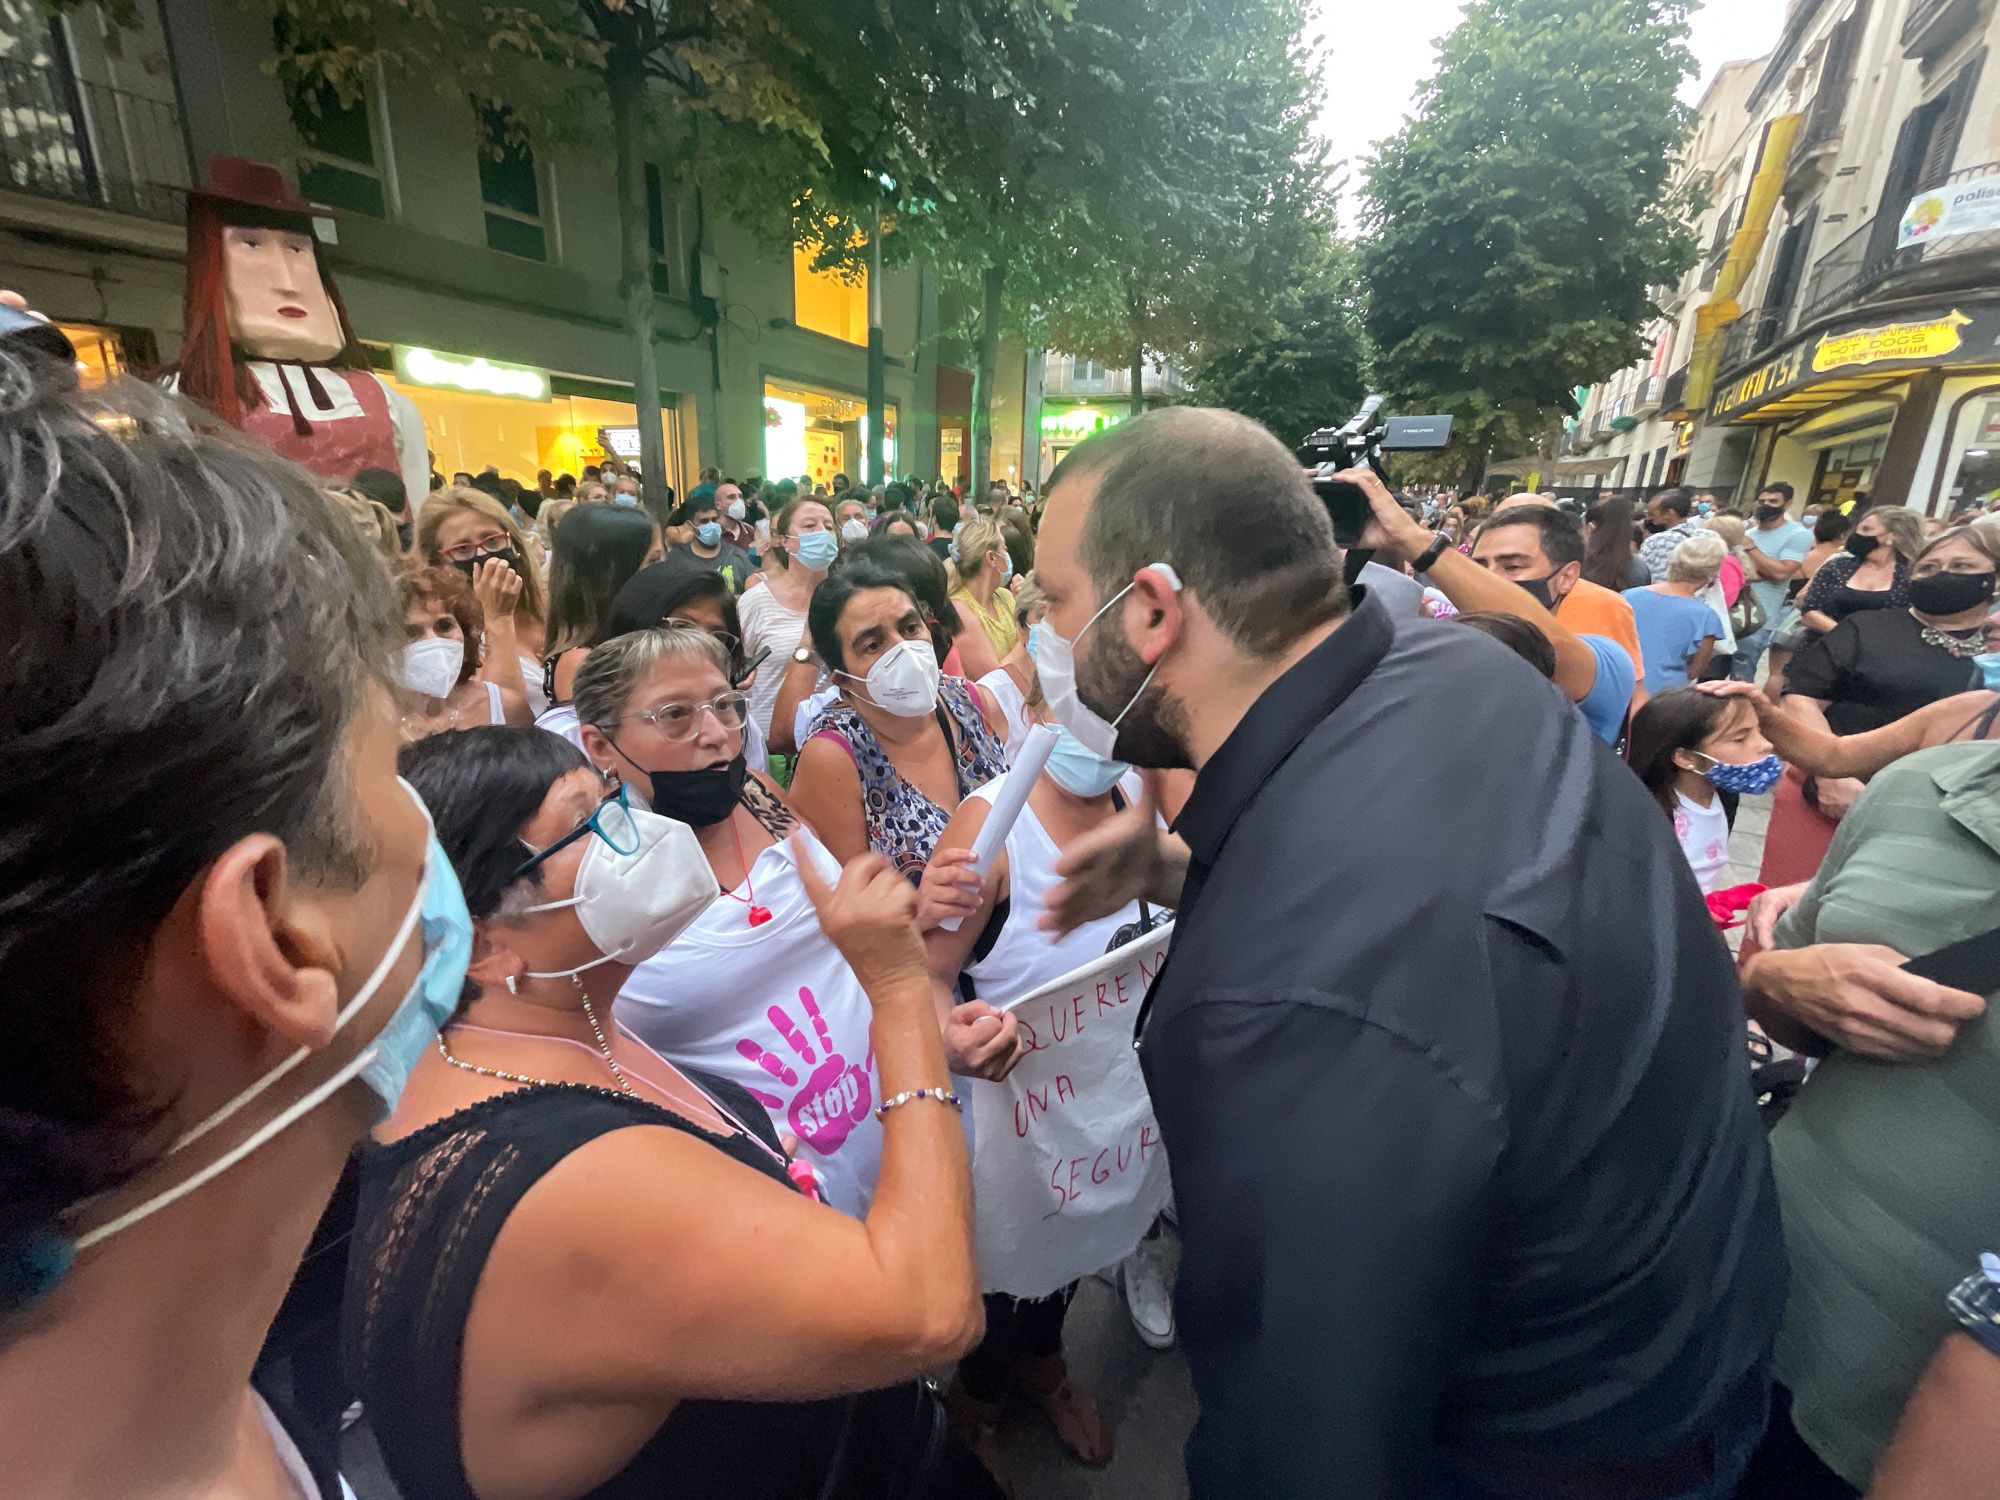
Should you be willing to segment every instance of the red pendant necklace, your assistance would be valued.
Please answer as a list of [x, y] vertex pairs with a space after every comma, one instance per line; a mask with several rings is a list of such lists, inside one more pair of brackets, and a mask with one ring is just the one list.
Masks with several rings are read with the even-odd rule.
[[766, 906], [756, 903], [754, 889], [750, 879], [750, 863], [745, 857], [739, 829], [734, 820], [733, 810], [729, 820], [736, 851], [743, 871], [743, 879], [748, 896], [738, 896], [731, 890], [726, 890], [722, 893], [746, 904], [748, 924], [753, 927], [760, 926], [772, 920], [772, 913]]

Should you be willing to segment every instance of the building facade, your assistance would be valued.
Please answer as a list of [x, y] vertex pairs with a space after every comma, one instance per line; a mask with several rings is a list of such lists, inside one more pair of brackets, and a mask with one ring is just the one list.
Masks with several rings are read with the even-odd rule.
[[[1685, 444], [1658, 476], [1747, 500], [1760, 486], [1783, 479], [1805, 500], [1844, 499], [1858, 493], [1939, 516], [2000, 490], [2000, 78], [1986, 57], [1999, 23], [1994, 0], [1793, 0], [1776, 49], [1757, 64], [1738, 117], [1744, 149], [1714, 178], [1721, 211], [1681, 333], [1663, 391], [1660, 419], [1684, 424]], [[1627, 486], [1657, 483], [1650, 464], [1621, 476]], [[1617, 400], [1609, 383], [1590, 394], [1599, 405]]]
[[[144, 371], [172, 359], [181, 339], [184, 192], [217, 153], [277, 162], [328, 215], [319, 230], [357, 333], [383, 376], [417, 403], [440, 472], [493, 466], [529, 482], [538, 468], [575, 472], [609, 452], [636, 453], [635, 354], [621, 314], [616, 196], [609, 150], [539, 152], [512, 144], [505, 110], [455, 104], [421, 81], [375, 80], [354, 105], [274, 71], [271, 23], [223, 0], [140, 0], [135, 26], [113, 38], [102, 15], [87, 6], [52, 22], [29, 0], [0, 0], [0, 279], [65, 326], [90, 365]], [[647, 168], [668, 478], [681, 490], [709, 463], [734, 474], [862, 475], [866, 442], [867, 286], [813, 272], [805, 252], [773, 253], [694, 195], [666, 192], [670, 174]], [[913, 266], [885, 273], [881, 301], [887, 360], [886, 457], [892, 472], [939, 473], [937, 290], [929, 271]], [[477, 362], [527, 367], [541, 378], [493, 382]]]

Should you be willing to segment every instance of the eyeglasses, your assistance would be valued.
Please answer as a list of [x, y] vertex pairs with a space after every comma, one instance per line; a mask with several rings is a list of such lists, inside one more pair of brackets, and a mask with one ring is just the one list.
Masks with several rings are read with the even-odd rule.
[[462, 542], [440, 550], [440, 556], [449, 561], [462, 562], [496, 555], [509, 549], [512, 545], [511, 538], [502, 531], [479, 539]]
[[630, 855], [637, 852], [640, 840], [636, 824], [629, 807], [626, 788], [622, 787], [600, 803], [589, 817], [558, 841], [535, 853], [512, 872], [508, 879], [509, 885], [525, 877], [544, 861], [576, 841], [594, 832], [619, 854]]
[[651, 724], [668, 741], [684, 741], [697, 733], [699, 713], [706, 708], [726, 730], [740, 730], [746, 722], [748, 698], [740, 692], [727, 691], [704, 703], [690, 704], [668, 702], [628, 717]]

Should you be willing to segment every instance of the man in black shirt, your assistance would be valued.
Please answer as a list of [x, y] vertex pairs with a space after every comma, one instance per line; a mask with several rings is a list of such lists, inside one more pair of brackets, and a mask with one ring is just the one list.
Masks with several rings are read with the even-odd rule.
[[1115, 723], [1118, 758], [1200, 771], [1171, 836], [1138, 807], [1069, 853], [1050, 921], [1064, 926], [1139, 892], [1181, 906], [1174, 946], [1140, 1016], [1140, 1053], [1169, 1154], [1184, 1240], [1176, 1307], [1202, 1413], [1187, 1452], [1193, 1492], [1201, 1498], [1727, 1496], [1760, 1431], [1786, 1272], [1766, 1148], [1747, 1085], [1743, 1013], [1731, 962], [1666, 823], [1638, 783], [1531, 667], [1480, 633], [1349, 604], [1327, 518], [1289, 452], [1255, 423], [1225, 413], [1176, 408], [1137, 418], [1075, 450], [1052, 477], [1036, 567], [1060, 646], [1039, 658], [1052, 707], [1087, 744]]

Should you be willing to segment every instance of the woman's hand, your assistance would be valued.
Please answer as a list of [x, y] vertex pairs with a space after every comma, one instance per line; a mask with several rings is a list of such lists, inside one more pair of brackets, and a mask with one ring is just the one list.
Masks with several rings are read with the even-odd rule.
[[1987, 1002], [1980, 996], [1947, 987], [1908, 971], [1903, 954], [1882, 945], [1833, 943], [1757, 954], [1749, 961], [1744, 974], [1745, 989], [1773, 1005], [1786, 1016], [1855, 1054], [1893, 1063], [1919, 1063], [1938, 1059], [1948, 1050], [1962, 1025], [1982, 1015]]
[[964, 919], [976, 914], [981, 903], [984, 883], [974, 866], [974, 852], [969, 848], [938, 849], [928, 864], [918, 890], [917, 922], [920, 931], [929, 931], [954, 918]]
[[1013, 1012], [999, 1010], [983, 1001], [973, 1000], [950, 1009], [943, 1037], [947, 1063], [954, 1074], [994, 1081], [1004, 1079], [1026, 1052], [1025, 1041]]
[[793, 839], [792, 859], [824, 932], [845, 959], [873, 1003], [899, 984], [914, 983], [928, 1004], [930, 984], [925, 951], [916, 922], [917, 892], [883, 855], [870, 851], [846, 863], [836, 885], [829, 887], [818, 870], [809, 851]]
[[1810, 883], [1803, 881], [1792, 885], [1768, 888], [1753, 898], [1748, 908], [1747, 937], [1760, 951], [1773, 949], [1775, 926], [1782, 915], [1801, 900]]
[[489, 629], [497, 621], [512, 619], [522, 588], [522, 578], [506, 563], [496, 558], [482, 561], [476, 569], [473, 580], [473, 592], [483, 611]]

